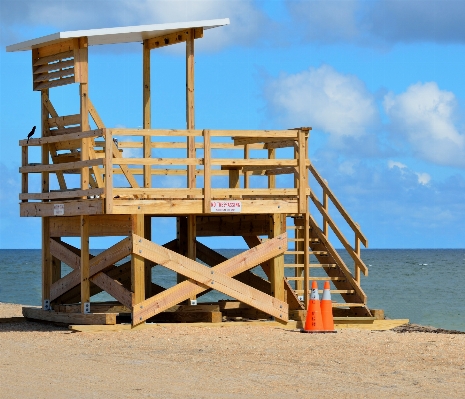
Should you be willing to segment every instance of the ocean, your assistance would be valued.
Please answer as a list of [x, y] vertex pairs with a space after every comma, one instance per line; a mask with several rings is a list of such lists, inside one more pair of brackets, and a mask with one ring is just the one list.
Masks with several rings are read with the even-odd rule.
[[[400, 319], [409, 318], [410, 322], [447, 329], [465, 330], [465, 249], [367, 249], [361, 251], [362, 258], [369, 268], [369, 276], [362, 276], [361, 285], [368, 298], [368, 307], [376, 309], [384, 309], [386, 317]], [[0, 302], [6, 302], [30, 305], [41, 305], [41, 250], [0, 250]], [[157, 265], [153, 270], [153, 279], [161, 286], [168, 287], [176, 283], [175, 273]], [[213, 291], [199, 299], [199, 302], [214, 301], [228, 297], [218, 292]], [[244, 250], [216, 250], [229, 258]], [[113, 299], [103, 292], [95, 296], [91, 300], [100, 301]], [[350, 258], [341, 253], [347, 265], [352, 265]], [[64, 265], [61, 273], [68, 273], [71, 269]], [[95, 255], [101, 251], [95, 250], [90, 252]], [[315, 273], [315, 269], [311, 269], [311, 273]], [[290, 259], [287, 263], [294, 263]]]

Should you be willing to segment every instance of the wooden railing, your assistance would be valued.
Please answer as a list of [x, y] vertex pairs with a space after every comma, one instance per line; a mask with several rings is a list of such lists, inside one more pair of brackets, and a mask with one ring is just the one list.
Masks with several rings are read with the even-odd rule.
[[[311, 190], [310, 194], [310, 198], [323, 217], [323, 223], [322, 230], [325, 237], [328, 238], [328, 224], [354, 262], [354, 277], [358, 284], [360, 284], [360, 270], [365, 276], [368, 275], [368, 270], [360, 256], [360, 242], [366, 247], [368, 246], [368, 240], [362, 232], [359, 225], [355, 223], [331, 190], [326, 182], [320, 175], [313, 165], [311, 164], [307, 167], [317, 182], [321, 187], [323, 191], [321, 202]], [[354, 246], [351, 246], [349, 242], [329, 214], [328, 201], [329, 199], [353, 231], [355, 238]]]

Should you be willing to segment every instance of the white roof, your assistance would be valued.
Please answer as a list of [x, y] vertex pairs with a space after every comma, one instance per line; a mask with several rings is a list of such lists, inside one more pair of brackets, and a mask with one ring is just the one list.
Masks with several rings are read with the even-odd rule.
[[72, 38], [84, 37], [88, 37], [88, 45], [114, 44], [118, 43], [141, 42], [144, 40], [178, 31], [184, 29], [203, 27], [205, 29], [209, 29], [230, 24], [229, 18], [221, 19], [160, 24], [133, 26], [85, 30], [61, 32], [7, 46], [6, 52], [24, 51], [43, 46], [45, 44], [52, 44]]

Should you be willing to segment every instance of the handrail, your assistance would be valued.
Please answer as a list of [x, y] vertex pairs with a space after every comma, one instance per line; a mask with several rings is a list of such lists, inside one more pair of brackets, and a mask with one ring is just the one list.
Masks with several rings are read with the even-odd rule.
[[359, 226], [355, 223], [331, 190], [326, 182], [322, 178], [321, 176], [315, 168], [311, 162], [308, 167], [310, 171], [320, 185], [326, 192], [328, 196], [339, 211], [343, 217], [359, 238], [362, 243], [365, 247], [368, 247], [368, 241], [364, 234], [361, 231]]

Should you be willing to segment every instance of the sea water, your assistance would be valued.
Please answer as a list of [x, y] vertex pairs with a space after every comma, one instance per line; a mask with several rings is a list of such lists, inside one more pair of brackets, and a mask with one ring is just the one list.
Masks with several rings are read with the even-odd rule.
[[[361, 252], [364, 261], [368, 268], [368, 276], [362, 276], [361, 285], [368, 298], [368, 307], [378, 309], [384, 309], [386, 317], [400, 319], [406, 318], [415, 323], [448, 329], [465, 330], [465, 249], [368, 249]], [[6, 302], [30, 305], [41, 305], [41, 250], [0, 250], [0, 302]], [[165, 288], [176, 284], [176, 273], [157, 265], [153, 270], [152, 280]], [[217, 301], [228, 297], [216, 291], [211, 292], [199, 298], [199, 302]], [[216, 250], [229, 258], [244, 250]], [[112, 299], [108, 294], [102, 293], [93, 297], [92, 300], [99, 301]], [[341, 250], [344, 261], [353, 270], [353, 261]], [[318, 269], [311, 269], [311, 276], [323, 276], [322, 271]], [[71, 270], [63, 264], [62, 273], [67, 273]], [[293, 269], [286, 269], [286, 275], [292, 275]], [[292, 258], [288, 258], [285, 263], [294, 263]], [[253, 271], [264, 276], [259, 268]], [[334, 295], [333, 299], [338, 301], [338, 295]], [[95, 255], [101, 251], [90, 251]]]

